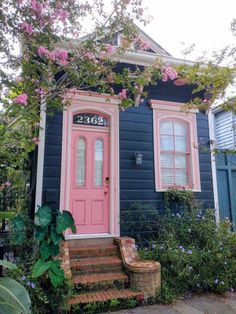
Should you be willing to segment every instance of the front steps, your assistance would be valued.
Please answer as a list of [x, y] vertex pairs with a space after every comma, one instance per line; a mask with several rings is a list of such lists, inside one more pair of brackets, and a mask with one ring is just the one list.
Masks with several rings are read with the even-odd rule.
[[122, 260], [119, 247], [113, 243], [113, 239], [101, 239], [97, 239], [96, 241], [92, 240], [78, 240], [68, 241], [69, 256], [70, 266], [72, 274], [72, 280], [74, 287], [75, 295], [70, 299], [69, 304], [71, 307], [72, 312], [76, 313], [76, 308], [91, 303], [103, 303], [112, 300], [120, 300], [118, 301], [133, 299], [140, 301], [143, 300], [143, 294], [140, 292], [136, 292], [129, 289], [129, 276], [124, 272]]

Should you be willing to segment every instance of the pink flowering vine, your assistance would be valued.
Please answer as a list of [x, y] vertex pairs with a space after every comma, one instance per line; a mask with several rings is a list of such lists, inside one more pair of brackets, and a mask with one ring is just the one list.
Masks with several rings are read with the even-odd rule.
[[13, 99], [13, 102], [16, 104], [27, 105], [27, 102], [28, 98], [27, 94], [23, 93], [19, 95]]
[[39, 137], [34, 137], [33, 136], [32, 141], [35, 145], [37, 145], [41, 142], [40, 141]]
[[138, 49], [141, 50], [143, 50], [144, 51], [149, 49], [150, 48], [150, 44], [146, 42], [141, 38], [138, 36], [134, 38], [134, 43], [138, 45]]
[[5, 187], [11, 187], [11, 182], [9, 181], [7, 181], [4, 183]]
[[66, 50], [62, 49], [58, 49], [51, 51], [49, 51], [46, 47], [42, 46], [39, 46], [37, 51], [40, 57], [46, 57], [52, 61], [56, 61], [61, 65], [66, 65], [70, 62], [66, 59], [68, 59], [68, 53]]
[[126, 99], [127, 97], [127, 90], [126, 89], [122, 89], [122, 90], [118, 95], [120, 99]]
[[178, 73], [170, 66], [164, 66], [162, 69], [162, 81], [165, 82], [169, 80], [169, 79], [172, 80], [176, 79], [178, 75]]
[[30, 36], [34, 33], [34, 30], [32, 25], [26, 22], [24, 22], [19, 25], [19, 26], [21, 30], [22, 30]]

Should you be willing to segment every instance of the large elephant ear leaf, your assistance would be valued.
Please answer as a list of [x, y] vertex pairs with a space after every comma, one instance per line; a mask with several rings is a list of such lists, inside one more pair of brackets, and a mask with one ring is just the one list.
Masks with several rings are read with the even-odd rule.
[[[3, 302], [9, 304], [18, 309], [18, 313], [27, 314], [29, 313], [31, 305], [31, 303], [29, 295], [26, 289], [20, 284], [16, 281], [10, 278], [0, 278], [0, 299], [5, 301]], [[9, 314], [12, 312], [8, 311], [10, 312], [4, 312]]]
[[63, 232], [68, 228], [71, 228], [72, 232], [75, 233], [76, 233], [76, 228], [75, 226], [73, 217], [70, 212], [66, 211], [61, 212], [63, 213], [58, 214], [56, 221], [56, 232], [59, 234]]
[[46, 206], [41, 206], [43, 207], [39, 207], [36, 214], [36, 224], [42, 227], [46, 227], [47, 226], [51, 223], [52, 219], [52, 211], [50, 207]]
[[5, 260], [0, 260], [0, 266], [2, 266], [11, 270], [18, 270], [18, 267], [16, 266], [17, 265]]
[[0, 300], [0, 314], [7, 314], [5, 313], [12, 314], [18, 314], [22, 313], [16, 306], [5, 302], [1, 302]]

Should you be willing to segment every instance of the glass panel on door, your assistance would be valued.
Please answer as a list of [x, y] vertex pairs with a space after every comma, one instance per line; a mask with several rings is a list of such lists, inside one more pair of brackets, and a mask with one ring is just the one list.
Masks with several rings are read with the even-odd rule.
[[100, 187], [103, 186], [103, 161], [104, 149], [103, 140], [101, 139], [97, 139], [95, 142], [95, 146], [94, 163], [94, 183], [96, 187]]
[[86, 150], [86, 146], [85, 139], [83, 138], [79, 138], [77, 148], [77, 152], [76, 171], [76, 185], [79, 186], [85, 186], [85, 162]]

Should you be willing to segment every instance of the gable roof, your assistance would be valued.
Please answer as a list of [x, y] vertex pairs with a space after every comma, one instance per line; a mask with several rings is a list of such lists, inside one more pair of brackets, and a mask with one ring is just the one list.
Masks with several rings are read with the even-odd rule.
[[136, 25], [135, 24], [135, 28], [136, 28], [138, 32], [138, 36], [145, 42], [149, 44], [151, 49], [154, 52], [159, 55], [166, 56], [167, 56], [171, 57], [172, 55], [168, 52], [160, 45], [155, 41], [140, 28]]

